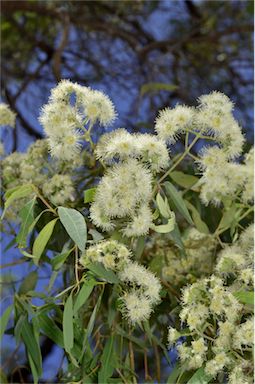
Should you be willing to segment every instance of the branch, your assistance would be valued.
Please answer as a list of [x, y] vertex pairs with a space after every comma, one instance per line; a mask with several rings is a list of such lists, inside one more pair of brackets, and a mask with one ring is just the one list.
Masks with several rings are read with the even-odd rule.
[[61, 41], [59, 46], [56, 50], [53, 56], [52, 67], [54, 76], [55, 76], [57, 82], [61, 80], [61, 64], [62, 54], [64, 50], [68, 43], [69, 31], [70, 25], [70, 21], [69, 16], [67, 12], [62, 12], [62, 22], [63, 28]]

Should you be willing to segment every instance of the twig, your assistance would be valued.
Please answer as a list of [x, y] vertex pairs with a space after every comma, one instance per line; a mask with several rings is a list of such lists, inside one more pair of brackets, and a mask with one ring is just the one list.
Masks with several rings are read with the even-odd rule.
[[154, 345], [154, 349], [156, 360], [156, 376], [158, 383], [160, 383], [161, 377], [160, 360], [160, 358], [157, 345], [155, 344], [157, 343], [153, 343]]

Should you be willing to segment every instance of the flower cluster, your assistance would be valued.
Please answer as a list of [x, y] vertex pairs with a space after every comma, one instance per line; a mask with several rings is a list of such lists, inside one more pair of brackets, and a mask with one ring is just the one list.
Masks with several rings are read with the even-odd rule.
[[121, 270], [131, 259], [131, 253], [126, 246], [114, 240], [108, 240], [99, 242], [95, 245], [90, 246], [82, 256], [79, 262], [85, 267], [90, 263], [96, 263], [94, 262], [102, 263], [105, 268], [117, 271]]
[[194, 228], [191, 228], [186, 231], [182, 237], [182, 241], [185, 249], [185, 255], [181, 254], [180, 249], [173, 245], [172, 240], [165, 236], [154, 235], [146, 246], [146, 251], [150, 256], [152, 254], [151, 267], [157, 271], [162, 278], [170, 283], [170, 284], [179, 288], [186, 284], [195, 282], [198, 278], [205, 277], [212, 273], [214, 258], [214, 253], [216, 246], [216, 242], [213, 236], [209, 234], [202, 233]]
[[[38, 140], [29, 147], [26, 153], [15, 152], [6, 157], [1, 160], [1, 176], [3, 188], [6, 190], [22, 185], [31, 183], [41, 190], [43, 194], [49, 201], [55, 205], [63, 205], [72, 203], [76, 194], [74, 187], [76, 184], [75, 178], [79, 177], [79, 169], [85, 165], [89, 165], [90, 160], [85, 152], [77, 156], [70, 161], [66, 161], [49, 158], [48, 149], [48, 144], [46, 139], [42, 140]], [[82, 179], [84, 179], [84, 170], [81, 169], [82, 175]], [[9, 215], [6, 216], [6, 220], [9, 216]], [[74, 175], [74, 168], [76, 171]]]
[[241, 154], [244, 141], [244, 137], [242, 134], [240, 127], [234, 118], [232, 112], [233, 108], [233, 104], [227, 96], [220, 92], [215, 91], [208, 95], [203, 95], [199, 97], [199, 103], [198, 113], [196, 118], [196, 122], [201, 128], [204, 133], [212, 133], [216, 141], [221, 144], [227, 157], [229, 158], [233, 158]]
[[83, 256], [81, 257], [80, 262], [85, 268], [89, 263], [98, 262], [102, 263], [105, 268], [113, 270], [117, 273], [123, 287], [124, 292], [120, 299], [122, 304], [121, 307], [124, 317], [126, 317], [130, 323], [135, 324], [143, 321], [149, 319], [155, 305], [159, 303], [160, 299], [160, 295], [159, 293], [161, 288], [160, 283], [154, 274], [141, 265], [131, 260], [131, 252], [122, 244], [113, 240], [99, 242], [99, 243], [88, 248]]
[[149, 204], [152, 194], [152, 174], [146, 167], [135, 159], [128, 158], [128, 160], [115, 164], [112, 168], [108, 169], [99, 184], [96, 192], [94, 201], [90, 209], [90, 216], [94, 224], [105, 230], [110, 231], [116, 228], [120, 228], [125, 236], [129, 237], [134, 236], [139, 236], [147, 233], [152, 223], [152, 213]]
[[12, 128], [16, 127], [15, 126], [16, 115], [15, 114], [9, 107], [8, 105], [4, 103], [0, 103], [0, 126], [8, 126]]
[[223, 198], [228, 197], [234, 198], [240, 195], [241, 200], [245, 203], [249, 203], [253, 200], [254, 190], [253, 184], [254, 180], [253, 170], [254, 152], [253, 147], [246, 156], [244, 164], [234, 162], [227, 159], [227, 156], [223, 149], [216, 147], [211, 147], [203, 150], [202, 157], [198, 160], [201, 171], [202, 169], [202, 176], [199, 182], [201, 186], [201, 191], [200, 196], [203, 203], [207, 205], [210, 201], [217, 205], [221, 202]]
[[230, 159], [235, 157], [241, 154], [244, 140], [241, 129], [232, 114], [233, 104], [227, 96], [219, 92], [215, 91], [207, 95], [202, 95], [199, 99], [199, 106], [196, 108], [178, 105], [174, 109], [167, 108], [161, 111], [156, 119], [155, 125], [155, 129], [161, 139], [173, 144], [181, 133], [193, 133], [202, 136], [205, 134], [209, 135], [216, 143], [220, 144], [227, 158]]
[[195, 114], [195, 109], [190, 107], [178, 105], [174, 109], [166, 108], [164, 110], [160, 111], [155, 123], [155, 129], [159, 137], [163, 140], [170, 143], [174, 143], [177, 139], [179, 135], [184, 133], [193, 127]]
[[166, 146], [164, 142], [160, 140], [157, 136], [148, 134], [131, 134], [124, 129], [118, 129], [110, 133], [103, 135], [100, 139], [96, 149], [97, 158], [102, 160], [109, 164], [113, 163], [114, 160], [119, 160], [123, 161], [129, 158], [135, 158], [149, 166], [152, 171], [159, 172], [162, 170], [167, 168], [169, 164], [169, 154]]
[[[236, 245], [223, 250], [219, 256], [219, 260], [216, 267], [216, 271], [221, 277], [213, 275], [209, 278], [200, 280], [183, 290], [182, 309], [180, 313], [180, 319], [187, 324], [189, 330], [180, 332], [173, 328], [169, 328], [169, 345], [175, 344], [181, 336], [186, 336], [186, 340], [183, 344], [177, 343], [177, 348], [181, 361], [187, 364], [189, 370], [200, 368], [205, 362], [205, 372], [216, 379], [218, 374], [223, 371], [228, 372], [230, 383], [236, 383], [235, 379], [239, 377], [246, 383], [252, 383], [252, 365], [250, 357], [252, 353], [253, 341], [253, 319], [250, 308], [236, 298], [235, 292], [248, 290], [251, 283], [250, 276], [247, 282], [241, 277], [242, 271], [251, 270], [253, 260], [251, 256], [252, 240], [252, 227], [248, 227], [241, 236]], [[233, 278], [229, 284], [229, 269], [226, 275], [226, 264], [234, 266], [231, 271]]]
[[235, 279], [234, 287], [237, 290], [244, 287], [248, 288], [252, 288], [254, 281], [253, 259], [254, 255], [254, 226], [252, 223], [241, 235], [237, 242], [230, 246], [226, 246], [219, 254], [218, 261], [216, 267], [217, 273], [225, 277], [234, 277]]
[[[90, 131], [93, 125], [98, 121], [101, 125], [105, 126], [113, 121], [116, 115], [113, 104], [108, 97], [101, 92], [80, 85], [63, 79], [51, 92], [48, 104], [43, 107], [39, 119], [44, 128], [45, 132], [48, 137], [48, 142], [52, 156], [65, 160], [71, 160], [79, 152], [82, 145], [82, 140], [90, 140]], [[72, 95], [76, 99], [72, 104]], [[89, 124], [88, 129], [84, 128]]]
[[42, 186], [42, 189], [44, 196], [48, 198], [54, 205], [59, 206], [64, 205], [67, 203], [75, 200], [75, 191], [72, 179], [71, 179], [70, 175], [55, 174], [55, 175]]

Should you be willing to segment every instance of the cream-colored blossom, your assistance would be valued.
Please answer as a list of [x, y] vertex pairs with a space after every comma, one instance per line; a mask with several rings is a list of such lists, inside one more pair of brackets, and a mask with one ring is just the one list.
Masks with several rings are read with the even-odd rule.
[[155, 122], [155, 129], [160, 139], [171, 143], [175, 142], [179, 134], [180, 134], [186, 131], [184, 130], [192, 127], [195, 111], [194, 109], [186, 106], [178, 105], [174, 109], [166, 108], [160, 111], [158, 116]]
[[0, 103], [0, 126], [8, 126], [12, 128], [16, 127], [15, 126], [16, 114], [12, 111], [8, 105], [4, 103]]
[[65, 205], [66, 203], [74, 201], [75, 195], [75, 191], [73, 183], [71, 177], [68, 175], [55, 174], [52, 178], [45, 183], [42, 188], [44, 196], [46, 196], [54, 205], [58, 206]]
[[123, 305], [123, 314], [128, 320], [131, 324], [141, 323], [141, 322], [149, 319], [152, 311], [152, 306], [151, 302], [148, 298], [143, 295], [140, 295], [138, 291], [134, 291], [132, 292], [127, 293], [122, 297]]
[[80, 262], [84, 267], [90, 262], [99, 262], [103, 264], [105, 268], [114, 270], [118, 270], [123, 268], [128, 262], [130, 260], [131, 254], [127, 247], [120, 243], [114, 240], [105, 240], [89, 247], [81, 258]]

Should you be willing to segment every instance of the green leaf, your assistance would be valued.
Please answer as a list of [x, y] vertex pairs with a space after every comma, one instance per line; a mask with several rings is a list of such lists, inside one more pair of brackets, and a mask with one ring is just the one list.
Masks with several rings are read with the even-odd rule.
[[99, 297], [91, 315], [87, 328], [85, 336], [83, 342], [82, 349], [82, 353], [81, 353], [79, 358], [79, 362], [82, 361], [83, 355], [86, 350], [89, 350], [89, 339], [92, 333], [94, 326], [97, 312], [101, 304], [102, 297], [104, 290], [105, 289], [103, 289]]
[[172, 217], [169, 219], [168, 220], [167, 224], [159, 225], [151, 225], [151, 227], [155, 232], [160, 233], [168, 233], [173, 231], [175, 227], [175, 216], [173, 212], [171, 214]]
[[190, 189], [192, 187], [199, 181], [199, 178], [195, 176], [183, 173], [184, 172], [178, 171], [174, 171], [170, 173], [170, 176], [175, 183], [184, 188]]
[[51, 261], [51, 263], [53, 267], [54, 270], [59, 270], [62, 266], [63, 264], [66, 260], [72, 251], [72, 249], [66, 252], [56, 255]]
[[166, 191], [167, 194], [170, 200], [178, 211], [182, 214], [183, 217], [187, 220], [189, 224], [193, 225], [193, 222], [190, 215], [188, 210], [182, 197], [180, 193], [171, 183], [167, 181], [164, 184]]
[[167, 380], [167, 384], [172, 384], [177, 382], [178, 377], [181, 372], [181, 368], [179, 364], [176, 364], [172, 371]]
[[51, 318], [44, 314], [39, 314], [38, 319], [40, 327], [45, 335], [51, 339], [51, 340], [62, 348], [64, 348], [63, 332], [62, 334], [62, 332]]
[[116, 360], [114, 350], [114, 337], [112, 334], [109, 339], [108, 339], [106, 343], [100, 360], [101, 362], [101, 367], [98, 374], [98, 382], [101, 383], [107, 383], [107, 381], [112, 375], [116, 366]]
[[47, 209], [41, 212], [40, 213], [34, 220], [29, 227], [28, 232], [28, 234], [32, 231], [41, 217], [45, 212], [49, 212], [51, 210]]
[[206, 224], [201, 218], [199, 213], [197, 210], [189, 201], [185, 200], [184, 200], [187, 207], [191, 212], [192, 218], [197, 229], [202, 233], [204, 233], [209, 234], [209, 230]]
[[212, 379], [213, 377], [205, 373], [205, 371], [203, 367], [200, 367], [189, 380], [187, 383], [188, 384], [205, 384], [209, 383]]
[[254, 303], [254, 292], [252, 291], [238, 291], [233, 293], [237, 300], [244, 304], [252, 305], [253, 307]]
[[224, 229], [226, 230], [230, 227], [232, 223], [235, 219], [235, 214], [237, 209], [235, 205], [232, 206], [224, 212], [220, 222], [218, 226], [217, 231], [220, 231]]
[[37, 370], [31, 355], [32, 354], [28, 353], [28, 359], [32, 374], [34, 382], [33, 380], [33, 382], [34, 384], [38, 384], [39, 379]]
[[156, 82], [150, 82], [143, 85], [142, 86], [140, 90], [141, 97], [142, 95], [143, 97], [145, 93], [153, 92], [168, 91], [168, 92], [175, 91], [178, 87], [178, 86], [171, 84]]
[[156, 197], [156, 199], [157, 205], [162, 216], [167, 219], [171, 218], [171, 215], [172, 213], [169, 206], [167, 199], [164, 200], [160, 194], [159, 192]]
[[61, 221], [68, 234], [71, 238], [77, 245], [82, 252], [84, 252], [87, 239], [87, 229], [85, 219], [83, 215], [81, 213], [74, 209], [62, 207], [58, 207], [58, 213]]
[[32, 254], [36, 257], [35, 264], [38, 265], [39, 260], [51, 236], [55, 225], [58, 218], [51, 220], [42, 230], [41, 230], [36, 239], [33, 245]]
[[27, 185], [23, 185], [18, 188], [14, 188], [16, 189], [10, 194], [6, 196], [8, 196], [5, 202], [4, 209], [3, 213], [1, 218], [3, 218], [7, 209], [15, 200], [29, 196], [32, 193], [36, 194], [35, 193], [35, 187], [31, 184], [25, 184]]
[[21, 217], [22, 221], [20, 229], [18, 235], [16, 236], [16, 240], [20, 248], [21, 247], [26, 247], [26, 243], [28, 232], [29, 234], [29, 229], [34, 220], [34, 208], [36, 200], [36, 197], [35, 197], [27, 203], [21, 210], [19, 216]]
[[182, 250], [184, 250], [184, 246], [181, 235], [177, 222], [175, 222], [175, 226], [173, 231], [171, 232], [169, 236], [176, 245]]
[[74, 314], [75, 315], [78, 311], [84, 304], [89, 297], [95, 285], [97, 284], [95, 280], [91, 279], [90, 280], [86, 280], [78, 294], [74, 304], [73, 312]]
[[2, 316], [1, 315], [0, 328], [0, 338], [1, 340], [4, 333], [8, 323], [13, 307], [11, 304], [4, 312]]
[[94, 201], [94, 198], [97, 188], [95, 187], [84, 191], [84, 203], [90, 203]]
[[26, 277], [21, 284], [20, 288], [18, 293], [21, 295], [26, 293], [35, 289], [38, 277], [38, 273], [35, 271], [31, 271]]
[[41, 376], [42, 372], [42, 358], [39, 343], [34, 334], [34, 330], [32, 325], [29, 323], [27, 318], [25, 318], [23, 322], [21, 332], [21, 336], [23, 340], [26, 347], [27, 353], [30, 354], [31, 358], [32, 358], [36, 368], [38, 376]]
[[142, 236], [137, 239], [136, 244], [134, 251], [135, 254], [137, 259], [139, 260], [143, 253], [145, 246], [145, 238], [146, 237]]
[[116, 274], [111, 270], [106, 269], [102, 264], [98, 263], [94, 263], [92, 264], [88, 264], [87, 267], [90, 270], [97, 276], [101, 279], [107, 281], [108, 283], [117, 284], [119, 283], [119, 280]]
[[138, 346], [143, 350], [146, 350], [146, 345], [144, 341], [132, 335], [130, 335], [124, 330], [120, 327], [121, 326], [116, 325], [116, 330], [119, 335], [122, 336], [131, 341]]
[[63, 318], [63, 326], [64, 346], [66, 351], [70, 353], [72, 348], [73, 348], [74, 335], [73, 324], [73, 306], [72, 293], [68, 298], [66, 302], [64, 307]]

